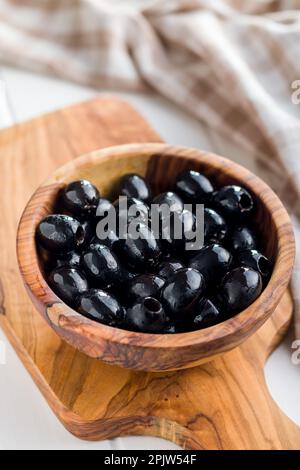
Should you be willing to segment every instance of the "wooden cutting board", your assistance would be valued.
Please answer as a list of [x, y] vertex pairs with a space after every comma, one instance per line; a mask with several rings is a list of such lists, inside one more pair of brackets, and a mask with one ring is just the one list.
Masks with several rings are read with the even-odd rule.
[[202, 366], [187, 370], [164, 373], [141, 373], [110, 366], [85, 356], [61, 341], [33, 308], [22, 284], [17, 265], [15, 251], [16, 228], [24, 206], [35, 189], [55, 168], [73, 158], [101, 147], [132, 142], [156, 142], [162, 139], [129, 104], [117, 98], [107, 96], [64, 109], [0, 132], [0, 178], [2, 193], [0, 203], [2, 222], [0, 229], [0, 324], [24, 364], [56, 415], [70, 432], [83, 439], [98, 440], [124, 435], [151, 435], [163, 437], [189, 449], [300, 449], [300, 429], [282, 413], [272, 399], [266, 386], [263, 369], [268, 356], [282, 338], [291, 320], [292, 306], [290, 295], [286, 294], [270, 320], [253, 336], [240, 347]]

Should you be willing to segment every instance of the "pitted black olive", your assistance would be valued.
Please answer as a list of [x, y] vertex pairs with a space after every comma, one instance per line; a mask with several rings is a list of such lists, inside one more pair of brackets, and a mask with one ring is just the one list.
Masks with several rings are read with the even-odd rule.
[[193, 327], [196, 329], [200, 329], [209, 327], [219, 323], [222, 319], [221, 313], [218, 307], [212, 300], [207, 298], [202, 298], [195, 308], [196, 315], [193, 320]]
[[260, 294], [262, 290], [262, 279], [260, 274], [256, 271], [250, 268], [244, 267], [238, 267], [227, 273], [223, 279], [220, 290], [220, 297], [222, 300], [223, 305], [226, 310], [235, 313], [248, 307], [252, 303], [253, 303]]
[[77, 216], [86, 216], [95, 215], [100, 196], [98, 189], [94, 185], [88, 181], [84, 180], [80, 180], [69, 183], [64, 189], [62, 193], [62, 202], [65, 208], [73, 214]]
[[230, 238], [232, 249], [232, 250], [236, 251], [240, 251], [256, 249], [257, 247], [257, 240], [255, 235], [251, 229], [245, 226], [243, 226], [236, 228], [231, 234]]
[[204, 208], [204, 240], [205, 244], [217, 242], [221, 242], [226, 236], [228, 230], [226, 222], [224, 218], [214, 210], [210, 208]]
[[141, 201], [148, 202], [151, 197], [151, 190], [145, 179], [140, 176], [136, 174], [127, 174], [121, 179], [120, 194], [129, 198], [135, 198]]
[[164, 192], [166, 193], [162, 193], [157, 196], [152, 200], [152, 204], [157, 205], [157, 210], [159, 214], [159, 215], [163, 217], [164, 213], [164, 209], [171, 212], [182, 212], [184, 208], [184, 206], [183, 202], [179, 196], [176, 193], [172, 192]]
[[148, 226], [142, 223], [138, 223], [134, 228], [133, 231], [129, 231], [125, 240], [121, 240], [118, 248], [118, 252], [124, 261], [131, 267], [143, 270], [147, 268], [149, 269], [155, 267], [160, 262], [161, 251], [160, 244]]
[[88, 290], [88, 282], [83, 272], [76, 267], [71, 267], [61, 266], [61, 267], [54, 269], [48, 277], [48, 281], [51, 287], [58, 297], [62, 300], [67, 304], [72, 307], [76, 305], [77, 297], [84, 293], [84, 292]]
[[246, 267], [250, 267], [260, 273], [263, 278], [269, 278], [271, 271], [271, 264], [268, 258], [258, 251], [253, 249], [244, 251], [238, 253], [237, 259], [239, 264]]
[[95, 215], [96, 215], [97, 220], [100, 220], [108, 216], [108, 215], [113, 209], [113, 205], [109, 200], [104, 198], [100, 198], [98, 202], [98, 203]]
[[122, 325], [125, 317], [125, 310], [114, 296], [100, 289], [91, 289], [80, 296], [77, 306], [79, 313], [92, 320], [111, 326], [117, 326]]
[[81, 265], [88, 278], [92, 280], [94, 285], [105, 287], [120, 281], [122, 277], [122, 268], [119, 260], [113, 252], [108, 246], [100, 244], [96, 244], [91, 246], [82, 254], [81, 261]]
[[189, 170], [180, 175], [177, 181], [175, 186], [175, 190], [182, 198], [185, 202], [196, 203], [204, 203], [210, 200], [213, 194], [214, 188], [208, 178], [198, 172], [191, 170]]
[[191, 259], [189, 266], [192, 268], [197, 270], [202, 273], [207, 284], [211, 283], [215, 283], [222, 278], [225, 274], [230, 268], [232, 261], [232, 255], [224, 248], [218, 244], [213, 244], [211, 245], [205, 246], [197, 253], [195, 257]]
[[164, 220], [162, 223], [162, 244], [166, 250], [170, 252], [175, 254], [179, 252], [183, 252], [188, 249], [189, 244], [190, 245], [190, 249], [194, 246], [196, 238], [197, 230], [197, 222], [195, 217], [193, 213], [186, 209], [181, 212], [175, 212], [171, 213], [169, 220]]
[[165, 325], [166, 321], [166, 315], [163, 307], [161, 303], [156, 299], [152, 297], [146, 297], [140, 299], [131, 307], [127, 310], [126, 321], [134, 330], [152, 333], [159, 333]]
[[251, 195], [245, 188], [235, 185], [225, 186], [218, 190], [214, 195], [214, 204], [221, 212], [221, 213], [227, 215], [225, 216], [240, 218], [250, 214], [254, 208], [254, 204], [253, 199]]
[[185, 313], [190, 313], [196, 301], [203, 296], [205, 289], [205, 282], [201, 273], [195, 269], [187, 268], [182, 268], [174, 273], [174, 274], [164, 286], [161, 294], [162, 302], [165, 306], [167, 311], [171, 317], [179, 321], [185, 321]]
[[143, 274], [138, 276], [134, 277], [128, 285], [127, 289], [127, 296], [129, 300], [133, 301], [139, 298], [150, 297], [154, 297], [159, 298], [161, 289], [165, 283], [165, 280], [161, 277], [156, 275], [150, 274]]
[[36, 231], [37, 240], [43, 248], [55, 253], [66, 253], [74, 250], [79, 247], [84, 243], [85, 233], [83, 228], [78, 220], [66, 215], [54, 214], [56, 215], [50, 215], [44, 218], [37, 227], [37, 233]]

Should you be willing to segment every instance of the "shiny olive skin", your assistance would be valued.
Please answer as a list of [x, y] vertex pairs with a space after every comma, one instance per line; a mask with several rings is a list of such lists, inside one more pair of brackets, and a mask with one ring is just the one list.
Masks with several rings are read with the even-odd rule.
[[107, 216], [109, 212], [113, 210], [113, 205], [109, 200], [104, 198], [100, 198], [97, 206], [95, 215], [97, 220], [100, 220]]
[[[177, 212], [171, 213], [169, 220], [165, 226], [163, 222], [162, 231], [162, 244], [167, 251], [176, 253], [179, 251], [184, 251], [186, 248], [188, 243], [192, 244], [194, 241], [196, 230], [196, 219], [193, 213], [186, 209], [181, 212]], [[175, 228], [181, 226], [181, 238], [175, 238]]]
[[271, 273], [271, 263], [268, 258], [258, 251], [253, 249], [254, 250], [247, 250], [239, 252], [237, 258], [237, 263], [242, 266], [249, 267], [255, 270], [260, 273], [263, 278], [268, 278]]
[[205, 290], [205, 282], [201, 273], [195, 269], [187, 268], [182, 268], [174, 273], [174, 274], [164, 286], [161, 292], [161, 296], [162, 302], [171, 318], [178, 320], [183, 319], [183, 314], [190, 312], [195, 303], [203, 294]]
[[257, 240], [255, 235], [251, 229], [245, 226], [242, 226], [235, 229], [234, 229], [230, 236], [230, 241], [231, 247], [233, 251], [241, 251], [255, 249], [257, 248]]
[[203, 247], [191, 260], [189, 264], [190, 268], [196, 269], [202, 273], [204, 277], [207, 284], [212, 283], [221, 279], [230, 268], [232, 261], [232, 257], [231, 253], [219, 244], [212, 244]]
[[207, 298], [202, 298], [195, 308], [195, 312], [198, 314], [194, 318], [191, 326], [195, 329], [200, 329], [209, 327], [215, 325], [221, 321], [222, 321], [222, 316], [220, 311], [218, 307], [212, 300]]
[[126, 229], [128, 222], [134, 219], [138, 219], [142, 222], [147, 222], [149, 217], [149, 206], [143, 201], [139, 200], [135, 198], [127, 198], [123, 196], [119, 198], [113, 203], [113, 207], [115, 208], [117, 217], [117, 226], [121, 231], [120, 224], [122, 222], [124, 226], [123, 229]]
[[218, 213], [214, 210], [210, 208], [204, 208], [204, 240], [205, 244], [216, 242], [221, 242], [226, 236], [228, 229], [227, 224], [224, 218]]
[[243, 310], [253, 303], [260, 294], [262, 290], [262, 279], [260, 274], [256, 271], [247, 267], [238, 267], [227, 273], [223, 279], [220, 288], [220, 298], [224, 307], [228, 312], [235, 313]]
[[56, 253], [66, 253], [72, 251], [81, 246], [84, 241], [84, 231], [78, 220], [66, 215], [54, 214], [56, 215], [50, 215], [44, 218], [38, 225], [36, 233], [37, 240], [40, 245], [47, 250]]
[[[175, 212], [182, 212], [184, 205], [182, 200], [176, 193], [172, 192], [165, 192], [158, 195], [152, 200], [152, 204], [155, 204], [159, 206], [165, 205], [170, 211]], [[163, 215], [163, 209], [158, 208], [159, 215]]]
[[92, 238], [91, 244], [102, 244], [108, 246], [111, 250], [116, 245], [119, 240], [119, 238], [116, 232], [112, 229], [105, 228], [105, 233], [101, 233], [101, 230], [99, 230], [99, 225], [96, 225], [96, 234], [93, 239]]
[[118, 253], [125, 262], [134, 269], [140, 270], [150, 269], [154, 267], [159, 263], [161, 255], [161, 248], [153, 233], [148, 226], [142, 223], [138, 223], [135, 228], [139, 232], [140, 238], [135, 239], [136, 235], [129, 230], [126, 240], [120, 240], [118, 247]]
[[164, 308], [160, 301], [152, 297], [145, 297], [137, 300], [135, 304], [127, 310], [126, 321], [130, 327], [137, 331], [143, 332], [154, 333], [160, 333], [165, 324], [167, 319]]
[[125, 317], [125, 309], [114, 296], [100, 289], [90, 289], [82, 295], [80, 297], [77, 304], [77, 308], [80, 314], [94, 321], [111, 326], [118, 326], [122, 324]]
[[84, 240], [81, 246], [81, 249], [84, 249], [89, 246], [95, 236], [96, 232], [96, 225], [94, 220], [90, 219], [86, 219], [86, 220], [81, 221], [81, 225], [84, 232]]
[[93, 184], [86, 180], [80, 180], [72, 182], [65, 187], [62, 193], [61, 199], [64, 207], [73, 214], [77, 216], [86, 216], [95, 215], [100, 196], [100, 194], [98, 190]]
[[127, 297], [130, 301], [134, 301], [139, 298], [152, 297], [159, 298], [161, 289], [165, 283], [165, 279], [159, 276], [151, 274], [144, 274], [134, 277], [127, 287]]
[[215, 207], [223, 214], [226, 216], [230, 216], [236, 219], [245, 217], [252, 213], [254, 209], [254, 203], [253, 199], [251, 195], [245, 188], [235, 185], [229, 185], [223, 187], [214, 193], [213, 199]]
[[109, 247], [102, 244], [96, 244], [91, 246], [82, 254], [81, 261], [81, 266], [88, 278], [92, 280], [95, 286], [108, 286], [120, 281], [122, 276], [122, 268], [119, 260]]
[[68, 253], [67, 253], [62, 256], [57, 258], [55, 261], [55, 267], [67, 266], [68, 267], [75, 267], [79, 268], [80, 266], [81, 257], [81, 253], [75, 252], [77, 251], [73, 251]]
[[68, 306], [75, 306], [77, 297], [83, 293], [88, 290], [88, 283], [87, 279], [85, 275], [80, 269], [73, 267], [62, 266], [53, 270], [48, 277], [48, 281], [50, 286], [58, 297], [65, 302]]
[[205, 176], [198, 172], [192, 170], [188, 170], [181, 174], [177, 180], [175, 186], [175, 190], [184, 202], [197, 203], [203, 203], [209, 201], [214, 191], [214, 188], [210, 181]]
[[184, 268], [184, 266], [181, 261], [169, 258], [171, 259], [164, 261], [159, 265], [158, 270], [158, 275], [163, 278], [167, 280], [171, 277], [172, 277], [174, 273], [180, 269]]
[[151, 198], [152, 193], [150, 188], [148, 184], [145, 179], [140, 176], [136, 174], [126, 174], [121, 181], [120, 190], [120, 194], [129, 198], [135, 198], [145, 202], [148, 202]]

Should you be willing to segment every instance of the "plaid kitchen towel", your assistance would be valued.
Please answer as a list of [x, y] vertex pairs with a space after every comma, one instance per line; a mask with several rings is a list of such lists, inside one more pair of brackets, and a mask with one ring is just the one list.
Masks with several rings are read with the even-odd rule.
[[[134, 90], [140, 90], [150, 87], [185, 108], [218, 132], [226, 135], [251, 152], [258, 173], [268, 181], [294, 216], [296, 237], [300, 247], [300, 39], [300, 0], [59, 0], [0, 0], [0, 61], [49, 73], [88, 85]], [[300, 340], [300, 251], [292, 283], [295, 304], [297, 336]]]

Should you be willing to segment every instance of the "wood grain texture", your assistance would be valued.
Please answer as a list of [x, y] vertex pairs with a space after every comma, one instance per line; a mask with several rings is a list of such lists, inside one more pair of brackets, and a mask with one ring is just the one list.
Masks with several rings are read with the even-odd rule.
[[107, 145], [140, 141], [158, 141], [159, 137], [131, 107], [118, 99], [103, 98], [50, 114], [0, 133], [0, 181], [4, 189], [0, 204], [5, 223], [0, 226], [0, 324], [32, 377], [55, 413], [68, 430], [83, 439], [95, 440], [134, 434], [161, 436], [188, 449], [300, 449], [300, 430], [278, 408], [270, 396], [265, 383], [263, 368], [267, 357], [282, 338], [291, 320], [292, 308], [290, 295], [286, 293], [271, 318], [253, 335], [239, 347], [202, 366], [175, 372], [153, 373], [132, 371], [104, 364], [74, 349], [59, 338], [33, 307], [22, 284], [15, 255], [15, 240], [17, 225], [26, 202], [37, 187], [55, 168], [77, 156]]
[[[112, 147], [91, 153], [76, 159], [60, 168], [37, 190], [26, 207], [20, 222], [17, 239], [17, 249], [20, 268], [26, 287], [33, 301], [46, 320], [55, 331], [70, 344], [90, 356], [112, 364], [138, 370], [159, 372], [184, 368], [202, 364], [219, 354], [234, 348], [256, 331], [273, 312], [287, 288], [294, 261], [294, 239], [290, 219], [279, 199], [264, 182], [244, 168], [225, 158], [198, 150], [171, 146], [164, 144], [146, 144], [142, 143]], [[80, 179], [87, 179], [93, 182], [105, 197], [117, 198], [119, 181], [125, 173], [135, 173], [145, 175], [156, 193], [172, 188], [179, 173], [186, 169], [198, 170], [210, 177], [216, 186], [237, 183], [245, 185], [254, 196], [256, 207], [254, 224], [264, 244], [264, 251], [274, 263], [272, 276], [266, 288], [258, 299], [245, 310], [227, 321], [206, 329], [173, 335], [148, 334], [122, 330], [94, 322], [82, 316], [65, 305], [49, 288], [39, 261], [35, 240], [36, 227], [45, 216], [53, 212], [60, 191], [66, 183]]]

